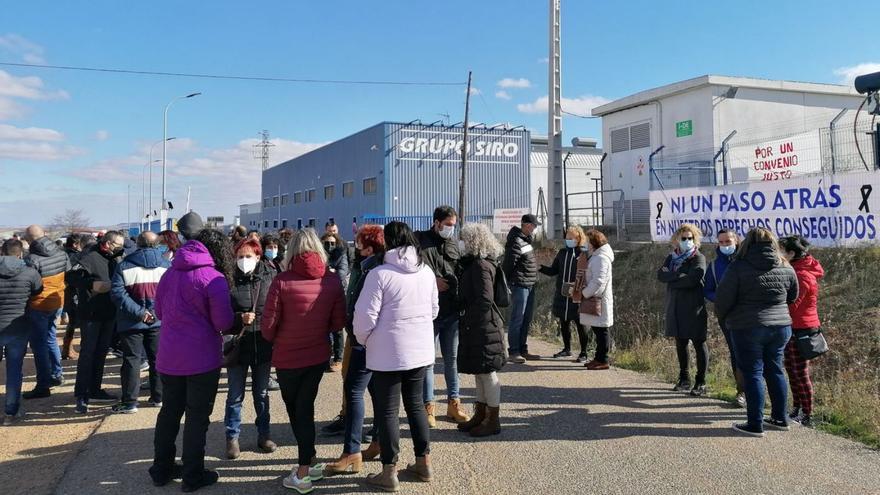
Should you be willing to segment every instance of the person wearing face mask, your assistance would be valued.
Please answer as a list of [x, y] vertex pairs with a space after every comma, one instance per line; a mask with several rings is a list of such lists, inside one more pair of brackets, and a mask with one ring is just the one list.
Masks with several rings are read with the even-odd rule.
[[177, 233], [171, 230], [166, 230], [159, 233], [159, 244], [157, 248], [164, 258], [169, 261], [173, 260], [175, 252], [179, 249], [182, 244]]
[[[739, 240], [736, 232], [730, 229], [724, 229], [719, 231], [717, 235], [718, 245], [716, 251], [716, 259], [708, 266], [705, 278], [704, 295], [707, 300], [714, 303], [716, 299], [716, 290], [728, 267], [734, 258]], [[736, 384], [736, 394], [735, 403], [740, 407], [745, 407], [746, 402], [743, 384], [743, 376], [741, 370], [737, 367], [734, 347], [730, 330], [724, 322], [719, 319], [719, 325], [727, 343], [729, 352], [730, 360]]]
[[533, 246], [533, 234], [537, 227], [541, 225], [536, 216], [532, 214], [525, 214], [521, 219], [521, 226], [512, 227], [507, 237], [504, 258], [502, 266], [511, 290], [511, 309], [508, 333], [509, 360], [514, 363], [521, 364], [529, 360], [539, 360], [540, 356], [529, 353], [527, 339], [533, 315], [535, 294], [535, 284], [537, 280], [537, 263]]
[[281, 272], [281, 268], [280, 264], [281, 258], [279, 247], [280, 241], [276, 235], [267, 234], [260, 239], [263, 255], [263, 261], [268, 264], [271, 268], [275, 270], [276, 274]]
[[100, 241], [81, 257], [77, 266], [72, 271], [76, 272], [75, 280], [85, 297], [82, 308], [83, 326], [81, 332], [80, 354], [77, 363], [76, 383], [74, 393], [76, 400], [75, 412], [82, 414], [87, 413], [90, 402], [114, 402], [118, 399], [101, 388], [106, 355], [113, 339], [117, 313], [117, 309], [110, 296], [111, 284], [111, 276], [115, 271], [120, 257], [123, 253], [124, 236], [119, 231], [109, 231], [102, 236]]
[[224, 420], [227, 443], [227, 458], [236, 460], [240, 455], [239, 436], [241, 432], [241, 412], [245, 394], [248, 370], [250, 370], [257, 431], [257, 445], [260, 451], [266, 453], [274, 452], [277, 447], [270, 436], [270, 400], [268, 386], [271, 364], [272, 344], [262, 337], [261, 320], [269, 287], [276, 274], [274, 269], [261, 260], [263, 252], [258, 241], [243, 238], [235, 247], [236, 266], [230, 291], [233, 310], [235, 314], [234, 326], [227, 333], [240, 336], [238, 340], [239, 352], [237, 362], [227, 368], [228, 388]]
[[[680, 373], [678, 382], [673, 390], [683, 392], [690, 390], [691, 395], [701, 396], [706, 394], [705, 378], [709, 360], [706, 342], [707, 334], [707, 314], [703, 292], [706, 263], [705, 257], [699, 250], [701, 235], [699, 228], [691, 224], [682, 224], [672, 237], [671, 242], [674, 251], [667, 256], [657, 275], [658, 280], [666, 285], [666, 303], [665, 336], [675, 338]], [[691, 341], [696, 351], [697, 371], [693, 388], [691, 389], [688, 346]]]
[[[457, 241], [454, 238], [457, 221], [457, 213], [451, 206], [443, 205], [436, 208], [433, 214], [433, 224], [431, 230], [414, 232], [422, 251], [424, 262], [434, 273], [439, 294], [440, 310], [434, 322], [435, 339], [439, 340], [444, 366], [444, 375], [448, 392], [447, 397], [447, 416], [452, 422], [463, 423], [470, 419], [461, 408], [457, 359], [459, 336], [458, 276], [460, 255]], [[424, 382], [424, 396], [429, 426], [433, 428], [436, 424], [436, 415], [434, 402], [434, 378], [433, 364], [428, 368]]]
[[573, 323], [577, 330], [580, 346], [580, 353], [575, 362], [580, 363], [587, 363], [587, 353], [588, 337], [585, 327], [580, 323], [578, 305], [571, 297], [571, 291], [576, 281], [578, 261], [579, 256], [586, 256], [586, 237], [580, 226], [572, 226], [566, 229], [565, 247], [559, 250], [551, 266], [541, 266], [539, 270], [542, 274], [556, 277], [556, 289], [554, 293], [552, 309], [553, 315], [560, 321], [560, 331], [563, 342], [563, 349], [552, 357], [561, 358], [571, 357], [571, 324]]
[[[328, 224], [328, 230], [321, 238], [322, 244], [328, 257], [328, 267], [339, 277], [344, 289], [347, 289], [350, 269], [349, 267], [348, 252], [346, 245], [338, 233], [338, 227], [334, 224]], [[331, 334], [332, 353], [328, 369], [331, 372], [337, 372], [341, 371], [343, 355], [344, 335], [343, 330]]]
[[587, 370], [594, 371], [610, 369], [608, 355], [610, 349], [609, 340], [609, 333], [614, 321], [613, 286], [613, 271], [612, 266], [615, 258], [613, 250], [609, 244], [605, 235], [596, 229], [591, 229], [586, 232], [589, 259], [585, 275], [585, 286], [581, 292], [582, 298], [597, 298], [601, 301], [599, 314], [580, 313], [580, 324], [590, 327], [596, 338], [596, 351], [595, 358], [584, 365]]

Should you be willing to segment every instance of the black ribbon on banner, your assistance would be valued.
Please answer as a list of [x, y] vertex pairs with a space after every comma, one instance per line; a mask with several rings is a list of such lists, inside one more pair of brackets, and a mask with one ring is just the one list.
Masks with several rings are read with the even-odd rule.
[[656, 205], [657, 211], [656, 219], [660, 219], [661, 217], [661, 213], [663, 208], [663, 204], [662, 202], [658, 202]]
[[870, 207], [869, 209], [868, 199], [872, 192], [872, 185], [868, 184], [864, 184], [866, 185], [861, 186], [860, 190], [862, 198], [861, 205], [860, 203], [859, 210], [863, 210], [867, 213], [870, 213]]

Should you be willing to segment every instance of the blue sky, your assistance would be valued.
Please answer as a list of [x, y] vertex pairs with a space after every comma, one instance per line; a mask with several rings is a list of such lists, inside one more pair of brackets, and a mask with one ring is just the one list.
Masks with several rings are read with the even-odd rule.
[[[82, 208], [95, 225], [126, 222], [129, 184], [134, 221], [150, 144], [162, 139], [162, 109], [173, 97], [199, 91], [204, 95], [176, 103], [169, 114], [169, 135], [180, 138], [168, 146], [169, 199], [182, 210], [187, 185], [192, 187], [192, 207], [204, 215], [223, 215], [231, 220], [239, 204], [259, 200], [260, 165], [250, 154], [259, 130], [268, 128], [276, 144], [271, 160], [276, 163], [384, 120], [438, 120], [446, 112], [454, 123], [463, 119], [464, 86], [367, 86], [240, 81], [106, 74], [0, 66], [0, 225], [13, 226], [47, 222], [65, 208]], [[46, 1], [18, 2], [6, 7], [0, 22], [0, 61], [177, 72], [323, 79], [464, 82], [470, 69], [479, 94], [472, 99], [472, 122], [523, 124], [538, 134], [546, 134], [547, 57], [547, 2], [543, 0], [474, 1], [450, 0], [432, 2], [387, 0], [380, 2], [176, 2]], [[614, 2], [563, 0], [563, 90], [565, 110], [585, 115], [596, 104], [656, 86], [709, 73], [831, 83], [847, 81], [848, 68], [880, 70], [880, 55], [876, 43], [876, 19], [864, 13], [864, 2], [775, 1], [705, 2]], [[563, 126], [566, 141], [575, 136], [600, 137], [601, 121], [566, 117]], [[158, 206], [160, 168], [154, 168], [154, 207]]]

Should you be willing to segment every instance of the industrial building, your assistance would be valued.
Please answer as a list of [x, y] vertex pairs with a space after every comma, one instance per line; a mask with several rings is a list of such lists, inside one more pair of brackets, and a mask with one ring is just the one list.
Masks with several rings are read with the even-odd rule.
[[[853, 129], [855, 111], [864, 99], [849, 86], [707, 75], [636, 93], [595, 108], [591, 113], [602, 118], [603, 145], [608, 154], [603, 163], [604, 212], [615, 219], [606, 223], [623, 223], [636, 228], [646, 228], [649, 220], [648, 191], [762, 180], [784, 180], [794, 174], [807, 174], [847, 170], [862, 167], [861, 157], [856, 154]], [[767, 171], [783, 163], [768, 163], [760, 156], [761, 150], [776, 149], [780, 141], [800, 154], [800, 162], [784, 170]], [[858, 139], [865, 154], [871, 153], [871, 139], [860, 130]], [[868, 122], [863, 111], [864, 130], [868, 130]], [[781, 161], [786, 157], [770, 157]]]

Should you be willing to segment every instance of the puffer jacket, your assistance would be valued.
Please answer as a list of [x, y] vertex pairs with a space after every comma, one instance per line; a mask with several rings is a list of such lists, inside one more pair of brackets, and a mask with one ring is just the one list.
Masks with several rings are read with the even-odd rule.
[[819, 287], [819, 282], [824, 276], [824, 270], [818, 260], [810, 255], [806, 255], [805, 257], [792, 261], [791, 265], [795, 271], [798, 281], [798, 297], [789, 307], [789, 311], [792, 318], [792, 327], [796, 329], [808, 329], [819, 328], [821, 324], [818, 313], [817, 307]]
[[117, 307], [117, 332], [124, 332], [136, 331], [160, 328], [161, 322], [158, 318], [152, 323], [144, 323], [143, 319], [147, 311], [154, 311], [155, 300], [157, 288], [162, 277], [171, 264], [163, 257], [161, 252], [155, 248], [143, 248], [137, 250], [125, 257], [123, 261], [117, 266], [111, 281], [110, 298]]
[[342, 329], [345, 324], [345, 301], [342, 286], [338, 276], [330, 271], [317, 253], [307, 252], [291, 260], [289, 269], [276, 276], [270, 286], [262, 318], [261, 327], [263, 337], [273, 345], [272, 364], [279, 369], [297, 369], [326, 364], [331, 353], [329, 334]]
[[422, 251], [422, 257], [424, 262], [434, 273], [436, 277], [444, 279], [449, 287], [446, 291], [438, 292], [439, 308], [438, 318], [444, 318], [458, 313], [459, 282], [458, 278], [460, 253], [456, 242], [453, 238], [445, 239], [434, 230], [430, 230], [415, 232], [416, 238]]
[[160, 373], [176, 376], [191, 376], [219, 369], [222, 364], [222, 333], [232, 327], [234, 316], [230, 301], [229, 285], [224, 275], [215, 268], [213, 259], [205, 246], [197, 241], [191, 240], [175, 252], [171, 267], [160, 280], [156, 295], [155, 304], [156, 315], [162, 322], [157, 360], [157, 368]]
[[716, 312], [720, 321], [724, 321], [730, 330], [740, 330], [766, 326], [786, 326], [792, 323], [788, 305], [796, 301], [798, 297], [798, 281], [794, 270], [780, 259], [777, 249], [770, 243], [755, 243], [744, 257], [737, 258], [729, 267], [716, 292]]
[[35, 310], [47, 312], [55, 311], [62, 308], [64, 304], [65, 278], [65, 272], [71, 268], [68, 257], [64, 250], [53, 241], [45, 236], [30, 243], [30, 252], [24, 259], [26, 263], [37, 271], [42, 279], [43, 285], [43, 291], [31, 300], [30, 307]]
[[466, 256], [461, 261], [463, 269], [461, 277], [461, 297], [463, 309], [459, 327], [459, 341], [457, 363], [459, 372], [469, 374], [482, 374], [498, 371], [503, 367], [505, 360], [504, 354], [505, 350], [503, 334], [504, 321], [494, 301], [494, 285], [496, 270], [496, 263], [494, 259], [478, 259], [472, 256]]
[[257, 365], [270, 362], [272, 353], [272, 344], [263, 338], [261, 330], [261, 324], [266, 300], [270, 285], [276, 274], [275, 269], [261, 260], [252, 272], [247, 275], [236, 267], [231, 294], [233, 311], [235, 312], [235, 322], [229, 333], [238, 335], [243, 329], [242, 314], [246, 312], [254, 312], [256, 316], [254, 323], [246, 326], [240, 342], [239, 359], [238, 364]]
[[505, 246], [503, 269], [509, 285], [530, 288], [536, 284], [538, 267], [532, 242], [532, 236], [526, 236], [518, 226], [513, 226], [509, 232]]
[[584, 298], [601, 297], [601, 315], [580, 314], [580, 322], [587, 327], [610, 328], [614, 323], [613, 287], [613, 271], [612, 267], [615, 257], [613, 250], [608, 243], [593, 251], [590, 257], [585, 277], [586, 282], [582, 294]]
[[0, 334], [15, 333], [25, 333], [28, 328], [26, 309], [29, 300], [40, 293], [43, 289], [42, 279], [34, 268], [27, 266], [23, 260], [12, 256], [0, 256]]
[[563, 319], [566, 321], [577, 320], [579, 315], [578, 306], [570, 297], [567, 297], [562, 294], [562, 287], [564, 283], [574, 283], [576, 278], [578, 257], [582, 254], [580, 247], [573, 248], [564, 248], [559, 251], [550, 266], [540, 266], [539, 271], [544, 275], [556, 277], [552, 308], [553, 316]]
[[435, 355], [433, 321], [439, 313], [438, 291], [434, 273], [425, 263], [420, 263], [415, 249], [407, 247], [392, 249], [385, 253], [383, 263], [375, 268], [366, 276], [363, 288], [355, 306], [353, 329], [357, 339], [366, 349], [367, 369], [374, 371], [400, 371], [416, 369], [433, 363]]

